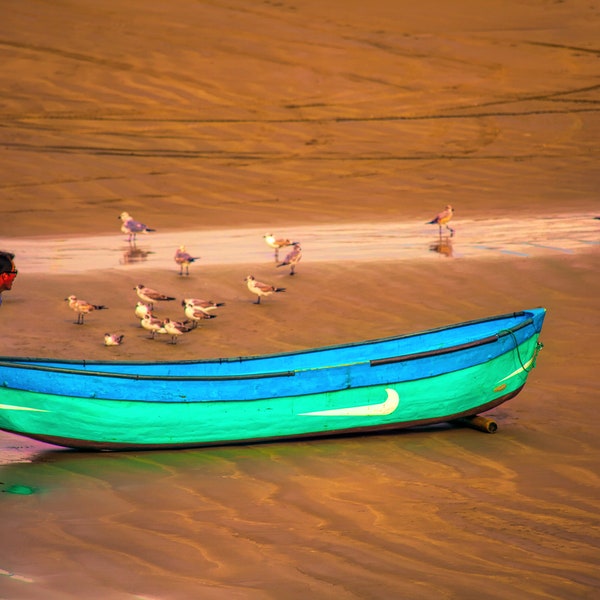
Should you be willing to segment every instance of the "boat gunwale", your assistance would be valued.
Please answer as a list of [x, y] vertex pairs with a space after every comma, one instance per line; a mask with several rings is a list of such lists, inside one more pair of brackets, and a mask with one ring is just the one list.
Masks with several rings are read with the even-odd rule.
[[[233, 375], [148, 375], [107, 371], [94, 371], [33, 364], [32, 358], [27, 362], [13, 362], [4, 360], [0, 356], [0, 368], [3, 367], [70, 375], [80, 375], [92, 377], [101, 377], [139, 381], [222, 381], [251, 380], [294, 376], [298, 373], [318, 371], [343, 367], [349, 367], [361, 365], [368, 365], [372, 367], [401, 362], [405, 362], [463, 351], [496, 342], [502, 338], [528, 326], [534, 323], [533, 317], [529, 317], [510, 328], [501, 330], [495, 334], [483, 337], [472, 341], [422, 352], [418, 352], [380, 359], [370, 359], [349, 363], [340, 363], [302, 369], [269, 372], [263, 373], [259, 372]], [[306, 352], [342, 347], [355, 346], [387, 341], [431, 333], [452, 328], [457, 326], [450, 326], [434, 330], [429, 330], [415, 334], [398, 336], [350, 344], [312, 349]], [[526, 311], [496, 317], [463, 323], [458, 326], [482, 322], [497, 320], [510, 317], [524, 316]], [[299, 354], [295, 352], [268, 356], [281, 356]], [[133, 365], [137, 363], [125, 363], [107, 363]], [[71, 361], [64, 364], [72, 364], [78, 361]], [[168, 363], [155, 363], [162, 366]], [[519, 346], [515, 338], [515, 347]], [[187, 361], [191, 363], [204, 361]]]
[[277, 353], [270, 353], [257, 355], [225, 357], [201, 359], [189, 359], [178, 361], [125, 361], [62, 359], [43, 357], [0, 356], [0, 366], [9, 366], [13, 364], [47, 363], [80, 365], [84, 367], [88, 365], [125, 366], [159, 366], [205, 364], [236, 363], [250, 362], [255, 360], [281, 358], [303, 354], [309, 354], [317, 352], [372, 345], [442, 332], [500, 320], [522, 317], [528, 314], [532, 314], [532, 310], [546, 311], [544, 307], [537, 307], [533, 309], [511, 312], [493, 316], [470, 320], [414, 332], [354, 342], [329, 345]]
[[502, 330], [498, 333], [465, 343], [411, 354], [379, 359], [372, 359], [370, 362], [371, 366], [377, 366], [402, 362], [441, 355], [469, 349], [496, 342], [502, 337], [513, 334], [517, 331], [530, 325], [533, 323], [533, 318], [529, 318], [511, 328]]

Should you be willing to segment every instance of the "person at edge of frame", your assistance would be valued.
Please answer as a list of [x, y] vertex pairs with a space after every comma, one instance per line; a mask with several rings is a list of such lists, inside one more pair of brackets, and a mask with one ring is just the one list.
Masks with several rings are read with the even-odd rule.
[[0, 251], [0, 307], [2, 304], [2, 295], [4, 291], [11, 291], [14, 280], [18, 273], [14, 263], [14, 254], [10, 252]]

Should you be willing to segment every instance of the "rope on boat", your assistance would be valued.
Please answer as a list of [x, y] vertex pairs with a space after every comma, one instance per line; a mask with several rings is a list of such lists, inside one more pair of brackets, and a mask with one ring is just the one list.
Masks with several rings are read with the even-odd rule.
[[505, 332], [511, 335], [514, 342], [515, 346], [516, 353], [520, 364], [523, 370], [528, 373], [536, 366], [537, 357], [539, 353], [543, 348], [543, 345], [540, 341], [536, 342], [536, 346], [531, 360], [531, 364], [529, 368], [525, 366], [520, 354], [519, 348], [518, 341], [515, 334], [512, 330], [503, 330], [500, 334]]

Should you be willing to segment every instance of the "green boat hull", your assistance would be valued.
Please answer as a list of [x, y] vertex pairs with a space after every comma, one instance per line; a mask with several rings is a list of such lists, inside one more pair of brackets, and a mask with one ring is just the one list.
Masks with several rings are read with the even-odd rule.
[[422, 379], [317, 393], [260, 399], [195, 402], [153, 402], [66, 396], [0, 387], [0, 428], [36, 439], [68, 447], [105, 450], [192, 447], [396, 429], [445, 422], [480, 413], [502, 403], [518, 394], [525, 383], [538, 351], [538, 333], [512, 350], [485, 362], [462, 369]]

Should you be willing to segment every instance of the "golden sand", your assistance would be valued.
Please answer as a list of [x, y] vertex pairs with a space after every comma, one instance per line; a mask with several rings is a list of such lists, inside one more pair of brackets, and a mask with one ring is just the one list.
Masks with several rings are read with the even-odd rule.
[[[400, 434], [174, 452], [87, 454], [62, 451], [0, 433], [0, 597], [15, 599], [61, 598], [145, 599], [390, 598], [593, 598], [600, 587], [597, 379], [598, 216], [598, 2], [457, 1], [231, 2], [37, 2], [7, 2], [0, 24], [2, 108], [0, 112], [0, 249], [16, 249], [19, 274], [0, 311], [0, 354], [81, 358], [167, 360], [263, 353], [391, 335], [542, 305], [548, 310], [538, 365], [521, 395], [492, 412], [500, 427], [495, 436], [449, 427]], [[214, 318], [173, 345], [149, 339], [132, 314], [139, 282], [181, 297], [206, 297], [227, 303]], [[304, 256], [294, 277], [276, 266], [260, 232], [291, 236], [301, 231]], [[250, 273], [288, 289], [256, 307], [242, 280]], [[122, 210], [158, 230], [129, 247], [119, 229]], [[77, 326], [63, 298], [71, 294], [109, 307]], [[455, 206], [453, 247], [425, 222], [448, 204]], [[181, 242], [204, 257], [181, 278], [171, 256]], [[104, 348], [104, 332], [125, 333], [123, 346]], [[157, 316], [181, 316], [180, 304], [160, 304]], [[379, 238], [372, 233], [374, 223], [392, 228]]]

